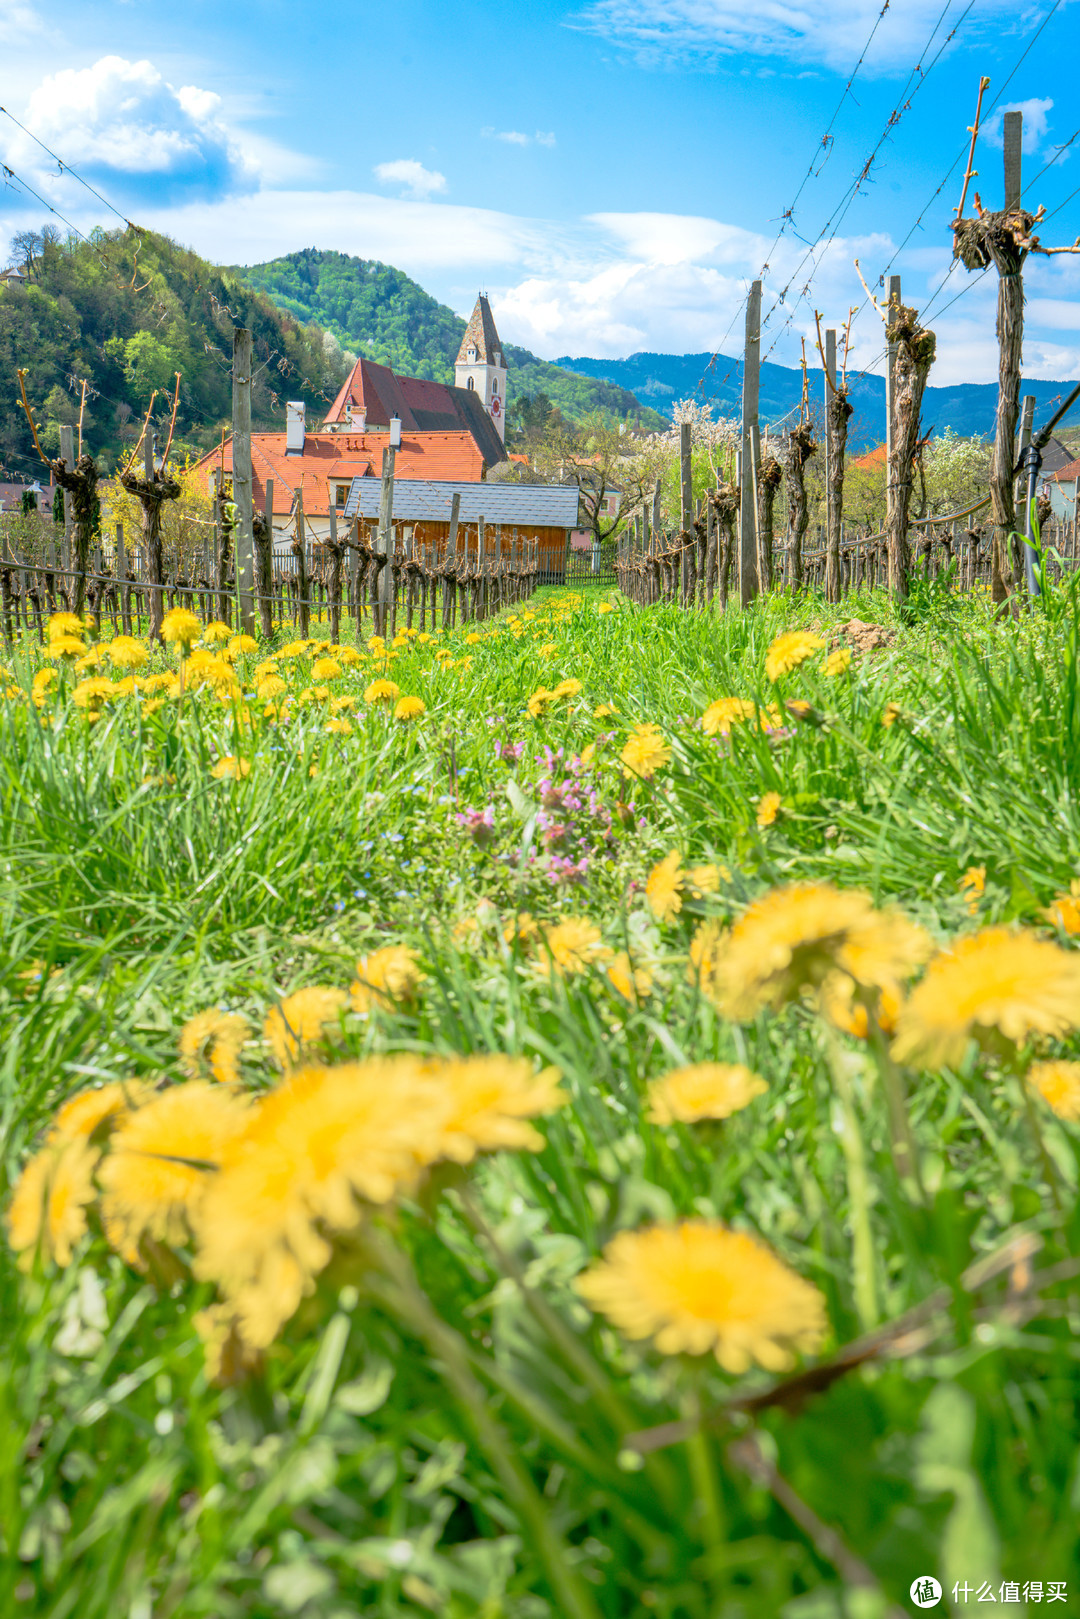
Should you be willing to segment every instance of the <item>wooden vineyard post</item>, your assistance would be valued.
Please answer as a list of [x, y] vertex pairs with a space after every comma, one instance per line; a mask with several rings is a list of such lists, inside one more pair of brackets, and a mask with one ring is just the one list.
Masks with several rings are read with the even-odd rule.
[[[842, 377], [837, 370], [836, 331], [830, 328], [826, 332], [822, 357], [825, 377], [827, 437], [827, 474], [826, 483], [827, 505], [825, 588], [826, 599], [831, 603], [839, 603], [842, 594], [841, 549], [844, 480], [848, 421], [854, 410], [848, 401], [846, 382], [846, 360], [847, 342], [845, 342], [845, 370]], [[820, 335], [820, 321], [815, 310], [815, 317]], [[817, 345], [821, 350], [820, 336]]]
[[[73, 519], [72, 496], [69, 488], [61, 486], [64, 518], [62, 538], [61, 567], [66, 576], [72, 567], [72, 553]], [[60, 427], [60, 455], [70, 469], [74, 464], [74, 429], [70, 424]]]
[[154, 436], [149, 426], [149, 412], [143, 436], [143, 475], [140, 479], [134, 472], [130, 462], [120, 475], [121, 486], [138, 498], [142, 512], [144, 553], [146, 558], [151, 639], [160, 639], [164, 613], [164, 568], [162, 526], [162, 507], [166, 501], [179, 498], [181, 491], [180, 483], [168, 475], [166, 463], [157, 471], [154, 450]]
[[350, 571], [352, 608], [354, 615], [354, 627], [355, 639], [358, 645], [362, 642], [363, 636], [361, 589], [360, 517], [359, 513], [353, 518], [350, 544]]
[[264, 507], [261, 524], [253, 524], [253, 536], [255, 551], [255, 576], [261, 634], [268, 640], [273, 636], [273, 610], [274, 482], [273, 477], [267, 477], [265, 484]]
[[306, 525], [303, 498], [302, 484], [296, 491], [295, 534], [292, 550], [297, 563], [297, 585], [299, 620], [299, 637], [304, 640], [310, 637], [310, 607], [307, 563]]
[[233, 502], [235, 509], [235, 571], [238, 631], [254, 637], [254, 523], [251, 430], [252, 356], [252, 334], [248, 328], [236, 327], [233, 334], [232, 402], [233, 430], [232, 440]]
[[329, 540], [327, 548], [329, 552], [328, 598], [330, 641], [337, 645], [340, 640], [340, 621], [341, 613], [343, 548], [338, 539], [337, 516], [335, 501], [331, 499], [328, 506], [329, 522]]
[[442, 612], [442, 629], [446, 629], [452, 621], [452, 609], [456, 590], [457, 570], [457, 554], [459, 519], [461, 498], [460, 491], [455, 491], [452, 497], [444, 564], [444, 578]]
[[[895, 366], [896, 344], [888, 340], [886, 348], [886, 461], [887, 467], [892, 465], [893, 412], [895, 382]], [[901, 303], [901, 276], [889, 276], [887, 294], [887, 310], [899, 308]], [[887, 476], [886, 485], [886, 529], [890, 523], [893, 497], [892, 486]]]
[[899, 601], [907, 597], [911, 562], [908, 522], [915, 457], [919, 438], [921, 403], [936, 347], [935, 333], [920, 327], [915, 309], [902, 305], [889, 311], [888, 340], [896, 345], [892, 423], [892, 449], [889, 464], [889, 480], [893, 493], [887, 529], [889, 589]]
[[116, 524], [116, 570], [120, 600], [121, 626], [123, 635], [132, 635], [131, 602], [131, 595], [128, 583], [128, 571], [123, 522], [119, 520]]
[[783, 471], [780, 463], [767, 447], [758, 473], [758, 523], [757, 527], [759, 584], [763, 592], [771, 590], [774, 582], [773, 551], [775, 522], [774, 515], [775, 500], [782, 481]]
[[394, 473], [396, 454], [393, 446], [383, 450], [377, 554], [383, 559], [378, 576], [378, 591], [379, 621], [375, 628], [375, 633], [385, 638], [394, 594], [393, 569], [393, 534], [392, 529]]
[[684, 608], [689, 605], [691, 551], [693, 540], [692, 444], [690, 422], [682, 422], [680, 430], [680, 525], [679, 548], [680, 563], [679, 582], [679, 597]]
[[759, 279], [752, 283], [747, 302], [745, 330], [742, 404], [742, 452], [740, 486], [739, 565], [739, 598], [743, 608], [748, 607], [758, 591], [756, 523], [756, 490], [754, 484], [754, 462], [751, 443], [751, 427], [758, 424], [760, 368], [760, 328], [762, 284]]

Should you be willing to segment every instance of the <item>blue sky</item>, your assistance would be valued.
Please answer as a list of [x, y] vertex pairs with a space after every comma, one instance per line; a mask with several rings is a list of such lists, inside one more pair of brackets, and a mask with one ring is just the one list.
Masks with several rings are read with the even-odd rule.
[[[934, 382], [993, 379], [995, 279], [950, 268], [948, 220], [959, 197], [963, 150], [980, 72], [990, 76], [992, 113], [976, 159], [985, 204], [1001, 205], [1000, 110], [1025, 108], [1025, 174], [1049, 214], [1044, 243], [1071, 243], [1079, 234], [1080, 144], [1051, 162], [1080, 122], [1075, 82], [1080, 0], [889, 0], [847, 98], [842, 93], [880, 13], [881, 0], [755, 0], [532, 0], [528, 6], [482, 0], [354, 8], [137, 0], [0, 0], [1, 102], [129, 217], [167, 231], [217, 262], [252, 262], [313, 244], [391, 261], [463, 314], [481, 283], [490, 291], [502, 335], [547, 357], [738, 348], [745, 286], [765, 263], [766, 353], [793, 364], [818, 307], [833, 326], [864, 298], [852, 261], [857, 255], [872, 286], [886, 267], [903, 274], [905, 299], [927, 306], [940, 343]], [[1080, 377], [1080, 257], [1029, 258], [1025, 368], [1032, 377]], [[0, 159], [82, 230], [117, 220], [11, 123], [0, 117]], [[42, 206], [12, 184], [0, 192], [0, 238], [44, 217]], [[855, 322], [855, 363], [872, 364], [881, 348], [881, 321], [869, 308]], [[845, 199], [875, 148], [878, 155], [845, 209]], [[812, 162], [792, 217], [783, 218]]]

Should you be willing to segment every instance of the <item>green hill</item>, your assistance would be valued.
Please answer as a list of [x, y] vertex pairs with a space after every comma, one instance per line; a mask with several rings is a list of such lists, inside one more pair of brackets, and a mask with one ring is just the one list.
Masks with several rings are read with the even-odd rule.
[[[349, 350], [390, 366], [400, 373], [454, 383], [454, 362], [467, 323], [399, 270], [375, 260], [366, 260], [333, 251], [308, 249], [261, 264], [231, 269], [300, 321], [313, 321], [326, 328]], [[616, 383], [584, 375], [543, 361], [525, 349], [507, 344], [508, 373], [507, 388], [511, 420], [517, 400], [544, 393], [569, 421], [577, 421], [596, 410], [618, 419], [641, 420], [644, 425], [661, 428], [668, 424], [654, 410], [642, 406], [632, 392]]]
[[[85, 445], [107, 465], [135, 438], [155, 387], [171, 395], [177, 370], [182, 378], [175, 441], [180, 453], [208, 449], [231, 418], [231, 351], [233, 319], [252, 328], [256, 363], [252, 419], [258, 428], [284, 428], [284, 399], [304, 398], [313, 417], [324, 412], [346, 373], [340, 345], [228, 271], [217, 268], [165, 237], [145, 231], [94, 232], [90, 241], [62, 240], [56, 230], [48, 229], [22, 242], [30, 277], [24, 285], [0, 285], [0, 464], [12, 476], [32, 475], [40, 468], [18, 394], [16, 368], [25, 368], [29, 395], [49, 453], [59, 453], [59, 425], [77, 421], [84, 379], [88, 385], [83, 430]], [[161, 431], [170, 414], [160, 394], [155, 411]]]

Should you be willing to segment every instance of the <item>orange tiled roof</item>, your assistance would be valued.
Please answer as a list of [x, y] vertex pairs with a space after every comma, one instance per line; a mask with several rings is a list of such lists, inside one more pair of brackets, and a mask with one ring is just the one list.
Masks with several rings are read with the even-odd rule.
[[1074, 459], [1054, 473], [1050, 474], [1051, 481], [1064, 482], [1070, 482], [1080, 479], [1080, 459]]
[[862, 469], [870, 470], [887, 464], [887, 444], [881, 444], [871, 451], [861, 456], [853, 458], [852, 465]]
[[[252, 433], [253, 496], [256, 510], [264, 510], [268, 478], [274, 481], [274, 511], [282, 515], [291, 508], [297, 488], [303, 488], [305, 516], [328, 516], [332, 484], [360, 476], [380, 477], [383, 451], [388, 447], [387, 433], [307, 433], [302, 455], [286, 455], [286, 433]], [[483, 479], [484, 460], [470, 432], [462, 431], [403, 433], [402, 444], [396, 455], [395, 478], [479, 483]], [[209, 485], [211, 474], [222, 462], [227, 476], [232, 472], [232, 439], [209, 453], [193, 469]]]

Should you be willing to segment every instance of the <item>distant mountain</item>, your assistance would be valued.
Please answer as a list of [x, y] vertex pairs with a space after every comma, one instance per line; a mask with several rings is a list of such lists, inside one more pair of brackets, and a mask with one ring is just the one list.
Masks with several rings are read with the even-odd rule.
[[[375, 260], [367, 260], [329, 250], [308, 249], [264, 263], [230, 269], [302, 323], [315, 322], [333, 334], [345, 349], [391, 366], [397, 372], [453, 384], [454, 363], [467, 323], [399, 270]], [[597, 409], [621, 420], [642, 421], [644, 426], [663, 427], [663, 415], [642, 406], [629, 389], [595, 375], [574, 374], [573, 369], [544, 362], [525, 349], [507, 343], [507, 402], [511, 413], [518, 398], [544, 393], [569, 421], [578, 421]]]
[[[677, 356], [642, 352], [620, 361], [566, 356], [555, 363], [629, 388], [642, 400], [670, 417], [673, 400], [695, 395], [718, 406], [721, 414], [738, 417], [741, 412], [742, 360], [720, 355], [708, 371], [709, 353]], [[997, 401], [997, 384], [961, 384], [945, 387], [927, 386], [923, 407], [922, 422], [942, 432], [947, 427], [964, 436], [993, 436]], [[849, 442], [854, 449], [869, 448], [885, 439], [885, 385], [882, 376], [860, 375], [852, 379], [849, 397], [855, 409], [849, 428]], [[781, 423], [798, 407], [802, 391], [802, 370], [765, 362], [761, 368], [759, 417], [763, 425]], [[1025, 380], [1021, 392], [1036, 395], [1036, 426], [1049, 417], [1076, 383], [1068, 381]], [[820, 367], [810, 373], [811, 398], [816, 405], [822, 400], [824, 383]], [[1080, 424], [1080, 402], [1070, 412], [1062, 426]]]

